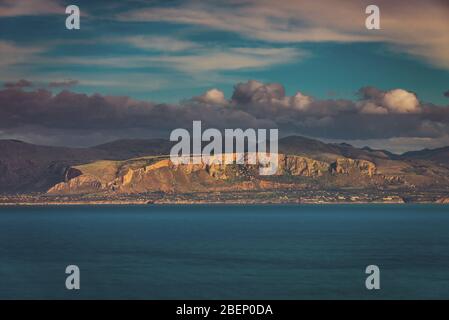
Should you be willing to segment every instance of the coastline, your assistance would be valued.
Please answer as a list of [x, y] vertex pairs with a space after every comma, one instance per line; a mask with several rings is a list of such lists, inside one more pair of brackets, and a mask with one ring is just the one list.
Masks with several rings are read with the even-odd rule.
[[181, 193], [153, 193], [131, 194], [92, 194], [74, 195], [69, 194], [63, 195], [35, 194], [0, 195], [0, 206], [71, 206], [82, 205], [97, 206], [120, 205], [245, 205], [325, 205], [340, 204], [344, 205], [353, 204], [449, 204], [449, 198], [446, 192], [438, 191], [422, 193], [391, 192], [355, 192], [355, 190], [327, 190], [277, 191], [272, 190], [253, 192], [249, 191], [233, 192], [203, 192]]
[[429, 201], [414, 202], [374, 201], [369, 202], [365, 201], [347, 201], [325, 202], [321, 201], [313, 202], [308, 201], [306, 202], [287, 202], [261, 201], [257, 202], [253, 201], [244, 202], [238, 201], [160, 201], [162, 202], [134, 201], [74, 201], [54, 202], [50, 201], [44, 202], [4, 202], [0, 203], [0, 207], [21, 206], [100, 206], [111, 206], [115, 205], [132, 206], [138, 206], [147, 205], [145, 206], [160, 205], [162, 206], [167, 205], [234, 205], [242, 206], [249, 205], [317, 205], [362, 205], [375, 204], [377, 205], [382, 204], [389, 205], [426, 204], [449, 205], [449, 202]]

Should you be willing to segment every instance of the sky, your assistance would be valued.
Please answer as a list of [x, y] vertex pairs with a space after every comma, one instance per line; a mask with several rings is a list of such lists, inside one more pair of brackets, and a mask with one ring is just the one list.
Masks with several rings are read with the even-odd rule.
[[[0, 82], [4, 84], [0, 92], [0, 139], [12, 138], [40, 144], [86, 146], [122, 138], [168, 137], [174, 126], [190, 128], [192, 120], [203, 120], [204, 124], [222, 129], [237, 127], [279, 128], [281, 135], [298, 134], [333, 142], [345, 141], [358, 146], [368, 146], [398, 152], [449, 145], [449, 3], [445, 0], [373, 1], [380, 8], [381, 30], [367, 30], [365, 9], [372, 1], [284, 0], [172, 1], [131, 0], [127, 1], [0, 0]], [[81, 9], [81, 29], [67, 30], [65, 8], [71, 3]]]

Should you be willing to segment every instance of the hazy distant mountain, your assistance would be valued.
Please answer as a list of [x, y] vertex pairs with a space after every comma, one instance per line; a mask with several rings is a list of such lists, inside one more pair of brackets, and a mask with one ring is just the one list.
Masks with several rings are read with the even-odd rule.
[[418, 151], [413, 151], [402, 154], [400, 158], [404, 159], [417, 160], [428, 160], [442, 165], [449, 166], [449, 147], [442, 147], [444, 148], [430, 149], [426, 149]]
[[337, 144], [329, 144], [316, 140], [299, 136], [289, 136], [279, 140], [279, 151], [288, 154], [301, 154], [311, 156], [315, 158], [326, 160], [334, 160], [340, 157], [345, 157], [372, 161], [376, 159], [391, 159], [394, 154], [381, 150], [375, 150], [364, 148], [363, 149], [357, 148], [345, 143]]
[[142, 156], [145, 155], [168, 155], [173, 144], [172, 142], [162, 139], [123, 139], [103, 144], [90, 148], [90, 149], [103, 151], [107, 153], [111, 158], [116, 159], [124, 159]]
[[75, 148], [40, 146], [27, 143], [15, 140], [0, 140], [0, 193], [33, 192], [38, 192], [45, 191], [53, 185], [64, 180], [64, 174], [68, 167], [103, 159], [106, 160], [122, 160], [135, 157], [147, 155], [156, 155], [162, 152], [169, 150], [170, 143], [159, 140], [121, 140], [105, 144], [90, 148]]

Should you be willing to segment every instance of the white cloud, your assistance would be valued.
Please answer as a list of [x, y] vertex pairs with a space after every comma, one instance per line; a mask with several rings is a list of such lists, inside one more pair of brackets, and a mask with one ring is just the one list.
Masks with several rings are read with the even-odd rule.
[[300, 110], [304, 110], [308, 108], [311, 104], [313, 100], [310, 96], [305, 95], [300, 92], [298, 92], [294, 95], [296, 96], [291, 97], [291, 105], [292, 107]]
[[214, 89], [209, 90], [202, 95], [198, 97], [194, 98], [194, 100], [195, 100], [209, 104], [216, 105], [224, 105], [228, 103], [228, 102], [225, 98], [224, 93], [220, 90], [214, 88]]
[[250, 38], [272, 42], [293, 42], [316, 41], [350, 42], [367, 41], [375, 42], [382, 41], [401, 51], [421, 58], [432, 64], [449, 69], [449, 25], [448, 21], [449, 6], [442, 1], [436, 0], [409, 0], [406, 5], [399, 5], [389, 0], [379, 0], [375, 3], [381, 8], [381, 30], [366, 30], [365, 25], [365, 7], [372, 3], [368, 0], [356, 1], [341, 1], [337, 2], [327, 1], [292, 0], [279, 0], [275, 2], [268, 0], [247, 0], [243, 2], [232, 2], [227, 5], [221, 5], [208, 1], [199, 2], [191, 1], [174, 8], [160, 7], [135, 10], [119, 15], [119, 19], [129, 21], [159, 21], [197, 25], [227, 31], [235, 32]]
[[357, 103], [361, 113], [370, 114], [383, 114], [394, 113], [398, 114], [405, 113], [419, 113], [422, 111], [422, 107], [417, 97], [414, 93], [401, 89], [394, 89], [385, 92], [371, 87], [361, 89], [364, 96], [362, 100]]
[[274, 65], [287, 63], [292, 60], [302, 57], [304, 53], [293, 48], [275, 48], [271, 49], [255, 48], [203, 48], [191, 53], [184, 52], [173, 55], [141, 55], [106, 57], [79, 57], [69, 56], [58, 58], [43, 58], [38, 61], [41, 63], [70, 65], [101, 66], [120, 68], [151, 67], [165, 67], [192, 74], [204, 72], [230, 70], [254, 69], [265, 68]]
[[54, 0], [2, 0], [0, 3], [0, 17], [8, 17], [19, 16], [34, 15], [57, 14], [65, 14], [65, 8], [58, 1]]
[[152, 51], [159, 51], [174, 52], [183, 51], [199, 47], [197, 46], [199, 45], [194, 42], [183, 40], [178, 39], [170, 37], [154, 36], [132, 36], [130, 37], [126, 37], [122, 39], [117, 39], [117, 41], [128, 43], [138, 48], [144, 49]]
[[385, 106], [393, 112], [402, 113], [411, 113], [420, 112], [419, 102], [415, 94], [402, 89], [396, 89], [389, 91], [384, 95], [383, 100]]
[[188, 72], [208, 71], [231, 70], [262, 68], [274, 65], [287, 63], [302, 56], [301, 52], [292, 48], [274, 48], [270, 49], [256, 48], [213, 48], [211, 49], [203, 49], [191, 54], [171, 56], [160, 56], [147, 58], [151, 61], [164, 64], [165, 66]]
[[44, 48], [33, 46], [18, 46], [12, 42], [4, 41], [0, 41], [0, 67], [8, 67], [16, 64], [28, 62], [33, 61], [35, 53], [36, 54], [44, 51]]

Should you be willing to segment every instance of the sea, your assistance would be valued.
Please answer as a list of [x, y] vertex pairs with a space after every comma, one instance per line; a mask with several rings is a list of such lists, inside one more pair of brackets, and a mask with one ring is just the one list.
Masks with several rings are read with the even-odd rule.
[[[195, 205], [91, 206], [22, 206], [0, 207], [0, 299], [268, 299], [449, 299], [449, 206], [428, 204], [342, 204], [338, 205]], [[79, 270], [79, 290], [68, 290], [66, 286], [66, 267], [74, 264]], [[373, 265], [378, 267], [379, 289], [366, 289], [366, 268]]]

